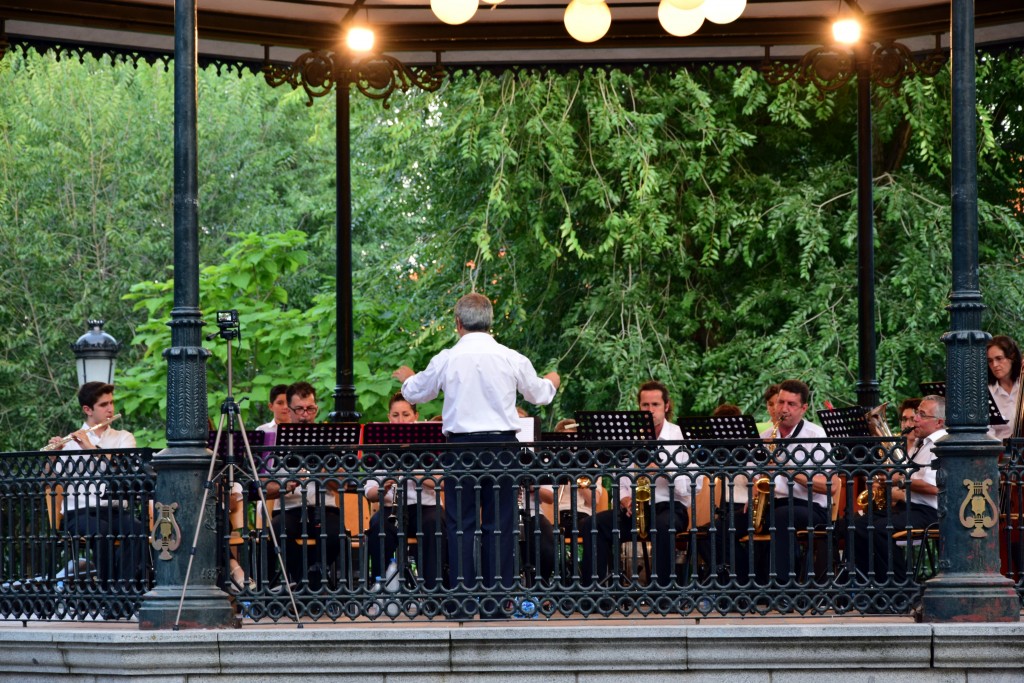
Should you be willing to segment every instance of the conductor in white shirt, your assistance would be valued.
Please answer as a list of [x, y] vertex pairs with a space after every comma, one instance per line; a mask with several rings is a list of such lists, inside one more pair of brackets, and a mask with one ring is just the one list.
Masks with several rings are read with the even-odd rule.
[[[534, 405], [550, 404], [561, 381], [555, 371], [539, 377], [529, 358], [497, 342], [490, 334], [493, 318], [491, 301], [475, 292], [459, 299], [454, 309], [458, 343], [436, 355], [419, 374], [405, 365], [396, 370], [393, 376], [402, 382], [402, 393], [410, 403], [421, 404], [444, 392], [442, 427], [449, 443], [500, 443], [514, 441], [521, 425], [516, 409], [517, 392]], [[481, 577], [481, 587], [490, 589], [500, 582], [501, 588], [510, 589], [515, 581], [515, 534], [518, 520], [517, 483], [511, 475], [497, 480], [482, 474], [496, 474], [513, 463], [496, 462], [479, 451], [452, 452], [445, 457], [444, 493], [446, 506], [450, 586], [470, 590], [477, 588], [477, 576]], [[481, 611], [483, 618], [504, 616], [499, 607], [486, 600]], [[476, 533], [480, 531], [479, 567], [474, 561]], [[463, 609], [455, 617], [470, 616]]]

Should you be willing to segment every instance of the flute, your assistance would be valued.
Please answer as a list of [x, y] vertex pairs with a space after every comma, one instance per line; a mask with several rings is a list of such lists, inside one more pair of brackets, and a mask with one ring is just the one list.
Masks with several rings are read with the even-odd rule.
[[[59, 442], [48, 444], [40, 450], [44, 451], [52, 451], [60, 448], [74, 439], [73, 434], [62, 438]], [[85, 433], [90, 433], [94, 431], [110, 425], [114, 421], [120, 418], [122, 414], [118, 413], [104, 421], [86, 429]]]

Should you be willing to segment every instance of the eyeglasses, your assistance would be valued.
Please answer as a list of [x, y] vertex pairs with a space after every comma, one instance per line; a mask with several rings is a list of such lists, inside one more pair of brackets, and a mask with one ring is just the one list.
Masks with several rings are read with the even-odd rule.
[[987, 359], [987, 363], [990, 365], [997, 363], [1003, 363], [1009, 359], [1005, 356], [995, 356]]
[[929, 415], [920, 411], [921, 410], [915, 410], [914, 414], [915, 418], [923, 420], [928, 419], [940, 419], [933, 415]]
[[300, 415], [307, 414], [315, 414], [318, 410], [318, 406], [314, 406], [308, 407], [293, 407], [289, 406], [289, 409], [293, 412]]

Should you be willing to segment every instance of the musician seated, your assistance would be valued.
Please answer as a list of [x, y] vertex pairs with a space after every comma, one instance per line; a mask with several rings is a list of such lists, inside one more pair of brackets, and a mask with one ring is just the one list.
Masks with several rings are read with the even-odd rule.
[[[274, 509], [272, 524], [279, 543], [289, 581], [296, 585], [306, 579], [310, 590], [317, 591], [320, 587], [325, 571], [329, 565], [338, 566], [342, 553], [348, 546], [338, 504], [337, 491], [327, 487], [318, 486], [316, 482], [295, 471], [286, 458], [280, 458], [274, 465], [266, 480], [266, 498], [280, 500]], [[297, 382], [289, 386], [287, 393], [291, 422], [313, 424], [318, 411], [315, 389], [307, 382]], [[271, 585], [280, 583], [279, 567], [275, 565], [272, 569]], [[339, 567], [340, 572], [347, 571], [347, 567]]]
[[[368, 581], [372, 582], [377, 576], [384, 577], [391, 558], [397, 557], [399, 527], [403, 530], [406, 539], [417, 539], [411, 558], [415, 560], [418, 576], [422, 577], [424, 588], [431, 589], [436, 586], [439, 575], [438, 563], [446, 558], [444, 510], [437, 502], [437, 481], [429, 475], [405, 479], [403, 490], [404, 498], [396, 498], [397, 485], [394, 477], [385, 477], [386, 471], [378, 471], [376, 477], [367, 479], [364, 488], [364, 496], [371, 502], [381, 502], [380, 508], [371, 517], [365, 536], [369, 564]], [[419, 420], [419, 410], [398, 392], [390, 398], [388, 415], [390, 423], [413, 423]]]
[[82, 427], [67, 437], [54, 437], [49, 440], [47, 449], [75, 454], [54, 456], [48, 466], [49, 472], [64, 490], [63, 509], [63, 525], [68, 534], [87, 539], [100, 582], [117, 581], [121, 590], [128, 589], [123, 583], [145, 579], [148, 548], [146, 527], [133, 513], [125, 501], [112, 499], [109, 488], [102, 478], [112, 472], [112, 460], [108, 457], [89, 455], [87, 451], [134, 448], [137, 442], [131, 433], [108, 426], [115, 416], [113, 385], [100, 382], [87, 382], [78, 390], [78, 400], [86, 417]]
[[[795, 535], [789, 531], [807, 531], [826, 526], [831, 519], [830, 497], [840, 495], [841, 481], [837, 475], [825, 473], [833, 468], [830, 443], [825, 440], [826, 434], [822, 427], [803, 418], [810, 402], [810, 389], [803, 381], [792, 379], [781, 382], [776, 402], [777, 428], [774, 437], [778, 439], [822, 439], [817, 442], [780, 446], [773, 452], [773, 460], [781, 466], [784, 473], [776, 474], [770, 513], [773, 530], [773, 553], [755, 559], [760, 566], [774, 554], [776, 574], [780, 583], [784, 584], [792, 579], [793, 559]], [[766, 567], [757, 566], [757, 576], [767, 576]], [[772, 430], [767, 430], [760, 435], [766, 439], [772, 437]], [[825, 470], [814, 472], [810, 468]]]
[[520, 532], [519, 544], [520, 566], [524, 581], [527, 586], [533, 585], [535, 580], [549, 581], [554, 571], [554, 534], [551, 522], [541, 509], [541, 504], [551, 505], [554, 501], [554, 488], [549, 485], [521, 487], [519, 496], [520, 516]]
[[[651, 473], [650, 478], [650, 502], [633, 505], [635, 482], [632, 476], [620, 476], [618, 509], [599, 513], [588, 521], [581, 530], [584, 541], [581, 582], [586, 585], [609, 578], [611, 553], [620, 550], [612, 543], [632, 540], [635, 529], [634, 506], [639, 517], [642, 508], [646, 527], [645, 534], [652, 543], [654, 579], [659, 586], [671, 586], [675, 562], [675, 534], [688, 528], [691, 499], [691, 476], [674, 472], [668, 476]], [[666, 441], [680, 441], [684, 437], [678, 426], [668, 421], [672, 411], [672, 405], [666, 385], [656, 381], [650, 381], [641, 385], [638, 392], [639, 409], [652, 412], [656, 438]], [[678, 465], [673, 458], [677, 448], [659, 448], [655, 460], [647, 466], [655, 471], [662, 467], [668, 470], [676, 470]], [[696, 485], [698, 491], [702, 482], [699, 478]]]
[[987, 359], [988, 367], [987, 378], [990, 394], [1006, 423], [1001, 425], [991, 425], [988, 434], [992, 437], [1002, 441], [1015, 435], [1022, 364], [1021, 351], [1016, 341], [1006, 335], [996, 335], [987, 344]]
[[905, 552], [892, 541], [892, 534], [910, 529], [924, 529], [937, 522], [938, 494], [935, 469], [930, 465], [934, 459], [933, 449], [936, 442], [946, 436], [945, 423], [945, 398], [933, 395], [922, 398], [914, 417], [917, 446], [909, 458], [915, 466], [907, 483], [897, 478], [897, 486], [872, 481], [872, 487], [885, 486], [891, 489], [891, 508], [888, 497], [878, 496], [878, 501], [884, 503], [880, 511], [874, 503], [875, 495], [868, 495], [868, 509], [854, 519], [854, 563], [861, 578], [887, 582], [890, 569], [896, 582], [906, 581], [907, 565]]

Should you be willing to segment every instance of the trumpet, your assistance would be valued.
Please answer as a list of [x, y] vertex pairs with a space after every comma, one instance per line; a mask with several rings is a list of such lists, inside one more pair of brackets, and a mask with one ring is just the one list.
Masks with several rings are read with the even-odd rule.
[[649, 477], [642, 475], [636, 479], [636, 492], [635, 499], [637, 507], [637, 515], [636, 520], [638, 536], [642, 539], [647, 539], [648, 527], [644, 505], [650, 502], [651, 498], [651, 482]]
[[[52, 451], [60, 449], [66, 444], [74, 440], [73, 434], [62, 438], [59, 442], [48, 444], [40, 450], [43, 451]], [[114, 421], [120, 418], [122, 414], [118, 413], [112, 417], [84, 430], [87, 434], [110, 425]]]
[[591, 478], [586, 475], [581, 475], [576, 478], [576, 484], [579, 489], [587, 489], [591, 486], [593, 482]]

